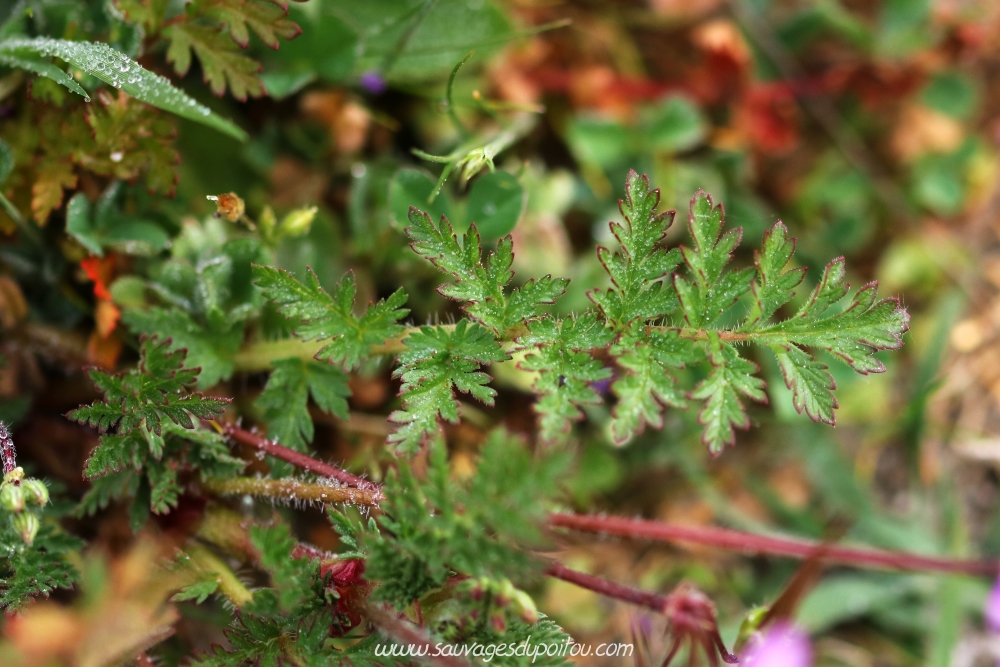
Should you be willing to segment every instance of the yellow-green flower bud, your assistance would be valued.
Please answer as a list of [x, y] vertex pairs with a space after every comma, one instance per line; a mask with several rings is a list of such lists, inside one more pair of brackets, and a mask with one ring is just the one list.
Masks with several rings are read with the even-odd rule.
[[539, 618], [538, 612], [533, 600], [528, 594], [519, 589], [514, 591], [513, 600], [513, 606], [516, 611], [522, 620], [529, 624], [533, 624], [537, 622]]
[[45, 484], [41, 481], [37, 479], [26, 479], [21, 486], [27, 500], [39, 506], [44, 506], [49, 501], [49, 493]]
[[258, 219], [258, 223], [265, 239], [271, 239], [277, 225], [277, 220], [273, 209], [269, 206], [265, 206], [261, 212]]
[[281, 223], [280, 230], [282, 235], [295, 237], [304, 235], [308, 233], [318, 210], [314, 205], [313, 207], [294, 210], [285, 216]]
[[3, 482], [13, 484], [21, 481], [24, 477], [24, 471], [22, 467], [17, 467], [12, 470], [4, 475]]
[[744, 647], [746, 647], [754, 635], [758, 634], [761, 624], [766, 617], [769, 610], [768, 606], [758, 606], [751, 609], [743, 620], [739, 629], [737, 639], [735, 643], [734, 650], [737, 654], [741, 654]]
[[511, 602], [515, 597], [517, 590], [510, 581], [511, 580], [505, 578], [499, 581], [496, 587], [494, 600], [496, 605], [500, 607], [504, 607], [511, 603]]
[[11, 521], [14, 529], [18, 532], [25, 544], [31, 545], [40, 527], [40, 523], [37, 516], [29, 511], [12, 516]]
[[9, 483], [5, 483], [0, 488], [0, 507], [10, 512], [18, 513], [23, 510], [25, 501], [24, 494], [21, 486]]

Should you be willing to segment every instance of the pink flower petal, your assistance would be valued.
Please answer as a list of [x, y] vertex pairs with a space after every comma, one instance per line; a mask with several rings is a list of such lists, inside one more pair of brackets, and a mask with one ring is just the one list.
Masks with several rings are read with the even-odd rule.
[[778, 624], [769, 629], [760, 640], [753, 644], [741, 663], [746, 667], [810, 667], [812, 663], [812, 651], [807, 635], [802, 631], [790, 624]]
[[984, 608], [984, 618], [987, 628], [994, 633], [1000, 633], [1000, 578], [998, 578], [987, 599]]

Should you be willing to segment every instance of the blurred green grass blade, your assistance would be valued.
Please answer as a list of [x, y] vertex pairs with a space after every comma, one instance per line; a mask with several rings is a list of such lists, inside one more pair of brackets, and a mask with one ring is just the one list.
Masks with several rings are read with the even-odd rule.
[[[34, 73], [51, 79], [75, 93], [82, 96], [89, 102], [90, 98], [86, 91], [71, 77], [65, 72], [53, 64], [33, 58], [18, 52], [0, 52], [0, 64]], [[1, 50], [5, 45], [0, 45]]]
[[[209, 126], [242, 141], [247, 139], [246, 133], [233, 123], [212, 113], [210, 109], [191, 98], [164, 77], [148, 71], [124, 54], [103, 43], [91, 42], [78, 42], [45, 38], [25, 39], [10, 39], [0, 43], [0, 59], [12, 59], [26, 62], [25, 53], [31, 53], [49, 57], [54, 56], [66, 61], [87, 73], [123, 91], [133, 97], [163, 110]], [[64, 72], [51, 65], [31, 61], [34, 72], [51, 78], [90, 100], [84, 90]]]

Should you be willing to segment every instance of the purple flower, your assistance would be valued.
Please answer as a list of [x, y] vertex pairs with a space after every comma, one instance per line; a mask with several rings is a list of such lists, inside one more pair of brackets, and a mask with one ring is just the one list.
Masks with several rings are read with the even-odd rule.
[[606, 395], [614, 379], [614, 377], [603, 379], [590, 382], [590, 387], [600, 395]]
[[986, 601], [984, 608], [984, 617], [987, 628], [994, 633], [1000, 633], [1000, 578], [999, 576]]
[[361, 75], [359, 79], [359, 84], [367, 91], [374, 94], [379, 94], [385, 91], [387, 87], [385, 80], [377, 71], [368, 71]]
[[812, 653], [807, 634], [790, 624], [777, 624], [765, 632], [762, 638], [751, 645], [745, 657], [740, 663], [746, 667], [810, 667], [812, 663]]

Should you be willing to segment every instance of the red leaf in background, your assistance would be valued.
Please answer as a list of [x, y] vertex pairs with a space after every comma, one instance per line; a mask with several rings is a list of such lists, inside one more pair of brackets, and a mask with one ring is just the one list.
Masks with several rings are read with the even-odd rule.
[[99, 298], [110, 301], [112, 297], [107, 287], [114, 275], [115, 261], [114, 254], [103, 258], [97, 257], [89, 257], [80, 261], [80, 266], [86, 275], [94, 284], [94, 294]]
[[799, 138], [797, 122], [798, 110], [794, 95], [789, 85], [785, 83], [772, 83], [768, 84], [755, 84], [746, 90], [738, 104], [736, 112], [736, 125], [757, 148], [765, 152], [775, 154], [785, 153], [795, 146]]
[[123, 347], [122, 341], [115, 334], [106, 338], [101, 336], [99, 332], [95, 330], [91, 334], [88, 340], [87, 355], [87, 359], [89, 363], [105, 369], [114, 369], [116, 365]]
[[691, 32], [692, 43], [701, 51], [703, 59], [701, 65], [685, 77], [685, 86], [696, 99], [704, 103], [718, 103], [736, 96], [743, 87], [749, 75], [752, 62], [750, 51], [738, 28], [731, 21], [720, 19], [701, 24]]
[[832, 70], [826, 74], [827, 89], [831, 92], [849, 91], [855, 93], [866, 111], [872, 111], [897, 102], [914, 92], [922, 85], [925, 79], [925, 74], [919, 66], [913, 63], [901, 64], [893, 64], [881, 62], [868, 62]]

